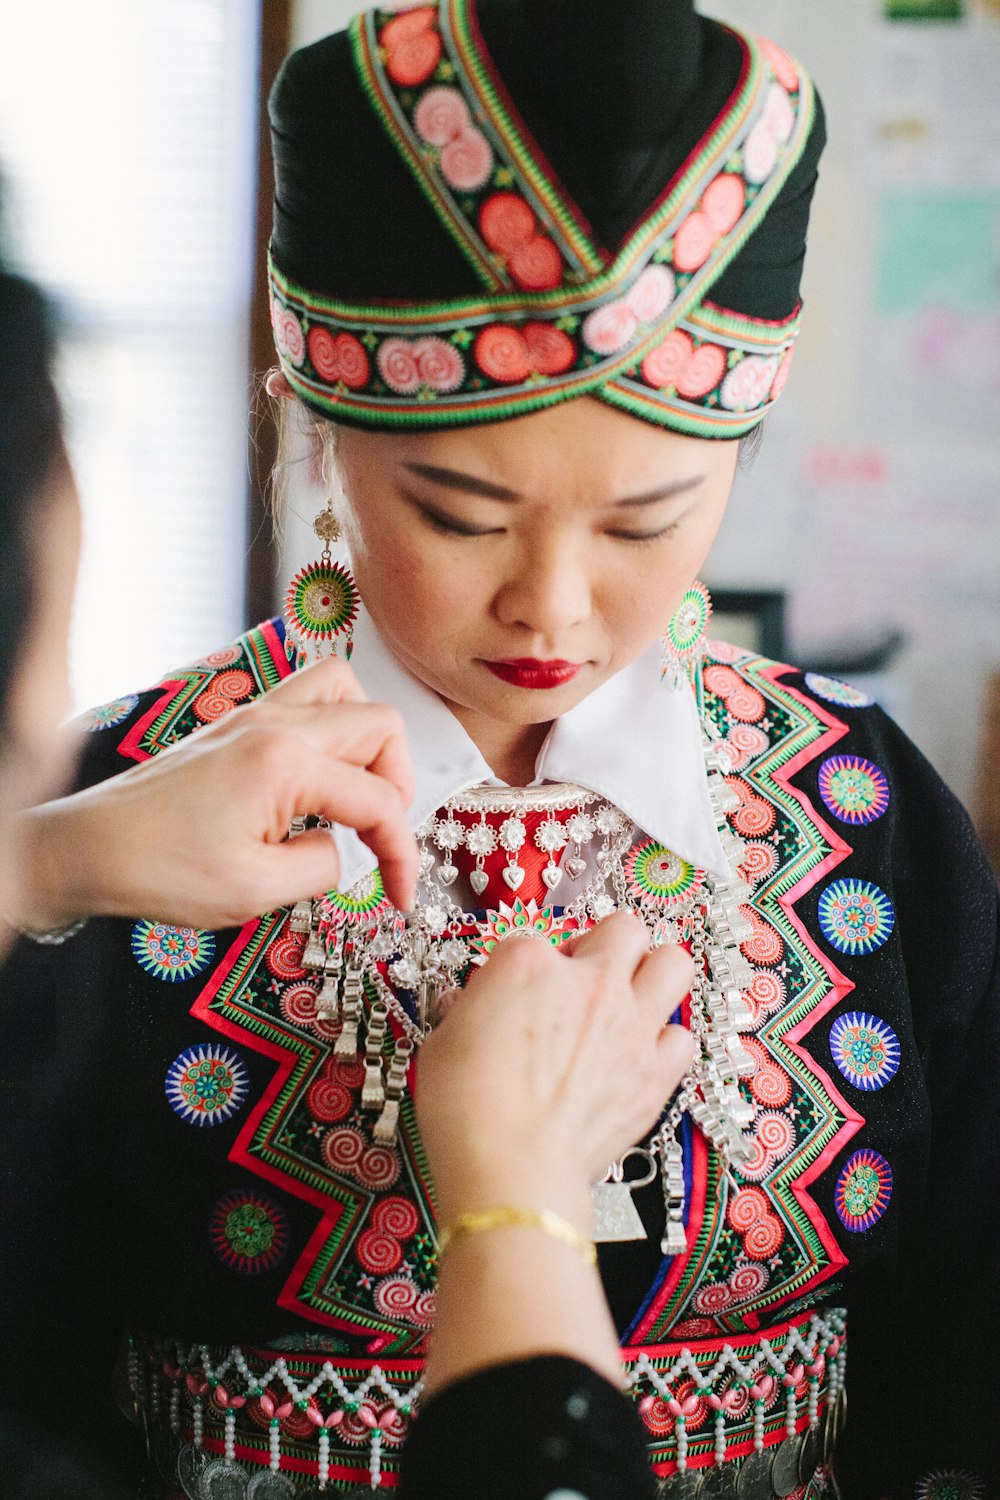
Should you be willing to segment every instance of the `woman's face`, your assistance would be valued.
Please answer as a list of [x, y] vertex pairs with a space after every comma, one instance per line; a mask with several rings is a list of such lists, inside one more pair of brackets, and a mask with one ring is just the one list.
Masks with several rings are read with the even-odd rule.
[[734, 474], [738, 444], [685, 437], [639, 421], [590, 398], [580, 398], [523, 418], [458, 430], [391, 435], [340, 429], [336, 457], [347, 501], [343, 523], [357, 583], [370, 615], [398, 660], [446, 701], [474, 739], [487, 721], [516, 727], [546, 723], [567, 711], [638, 656], [659, 636], [704, 561], [722, 519]]

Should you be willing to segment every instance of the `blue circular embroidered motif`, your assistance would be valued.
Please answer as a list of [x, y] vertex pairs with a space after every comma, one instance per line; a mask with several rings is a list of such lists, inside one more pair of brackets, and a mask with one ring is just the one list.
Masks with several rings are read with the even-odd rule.
[[266, 1195], [247, 1189], [238, 1189], [228, 1193], [216, 1203], [210, 1218], [209, 1237], [214, 1251], [223, 1263], [240, 1274], [255, 1275], [272, 1269], [284, 1256], [288, 1243], [288, 1222], [283, 1210]]
[[893, 906], [888, 896], [876, 885], [854, 879], [844, 879], [830, 883], [819, 898], [818, 919], [823, 935], [831, 945], [840, 952], [853, 955], [870, 953], [883, 945], [892, 933], [895, 919]]
[[842, 821], [854, 824], [869, 824], [883, 815], [888, 807], [890, 794], [887, 779], [879, 767], [869, 760], [852, 756], [834, 756], [824, 761], [820, 767], [818, 782], [821, 799], [829, 811]]
[[897, 1072], [900, 1059], [900, 1046], [897, 1035], [885, 1021], [869, 1013], [851, 1013], [839, 1017], [833, 1024], [830, 1034], [830, 1047], [835, 1065], [850, 1083], [863, 1091], [875, 1091], [885, 1086]]
[[200, 1126], [216, 1125], [230, 1118], [244, 1103], [248, 1089], [247, 1068], [237, 1053], [219, 1046], [208, 1044], [188, 1049], [177, 1057], [167, 1071], [165, 1082], [166, 1097], [175, 1113], [186, 1122]]
[[869, 1149], [862, 1149], [853, 1153], [839, 1173], [835, 1188], [835, 1208], [845, 1228], [852, 1233], [867, 1231], [883, 1216], [891, 1197], [893, 1177], [889, 1163], [881, 1154]]
[[115, 727], [123, 722], [133, 712], [139, 701], [139, 695], [129, 695], [113, 700], [107, 704], [90, 709], [76, 720], [77, 727], [87, 732], [94, 732]]
[[873, 705], [874, 699], [859, 689], [833, 678], [814, 673], [806, 673], [805, 682], [810, 691], [826, 701], [845, 707], [867, 707]]
[[140, 920], [132, 929], [131, 946], [134, 957], [145, 972], [158, 979], [170, 982], [187, 980], [203, 970], [213, 959], [215, 948], [215, 939], [212, 933]]

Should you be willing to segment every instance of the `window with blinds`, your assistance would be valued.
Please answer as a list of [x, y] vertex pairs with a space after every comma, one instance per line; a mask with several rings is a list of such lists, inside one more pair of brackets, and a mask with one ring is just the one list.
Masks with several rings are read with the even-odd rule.
[[259, 5], [248, 0], [86, 0], [36, 0], [4, 9], [0, 50], [0, 144], [9, 258], [48, 288], [59, 304], [65, 332], [59, 372], [70, 444], [84, 504], [84, 551], [74, 626], [74, 693], [78, 708], [156, 681], [158, 674], [227, 641], [243, 627], [247, 470], [246, 450], [247, 356], [254, 234]]

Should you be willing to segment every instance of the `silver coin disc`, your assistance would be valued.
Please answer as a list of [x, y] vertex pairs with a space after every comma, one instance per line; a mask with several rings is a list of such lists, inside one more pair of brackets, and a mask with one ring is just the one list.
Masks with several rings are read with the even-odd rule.
[[771, 1470], [772, 1454], [766, 1450], [749, 1457], [740, 1470], [737, 1489], [738, 1500], [772, 1500]]

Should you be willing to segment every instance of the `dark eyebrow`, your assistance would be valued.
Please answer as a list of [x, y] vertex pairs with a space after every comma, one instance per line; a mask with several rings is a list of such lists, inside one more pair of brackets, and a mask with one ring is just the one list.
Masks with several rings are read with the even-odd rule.
[[488, 498], [503, 501], [515, 501], [521, 498], [516, 492], [508, 488], [477, 477], [447, 468], [415, 463], [407, 463], [402, 466], [409, 472], [452, 490], [479, 495]]
[[[517, 492], [509, 488], [463, 472], [437, 466], [406, 462], [402, 467], [413, 474], [449, 489], [500, 501], [513, 502], [522, 498]], [[700, 475], [677, 481], [638, 495], [624, 498], [613, 503], [616, 508], [635, 508], [649, 505], [674, 497], [698, 486], [703, 482], [705, 476]]]

